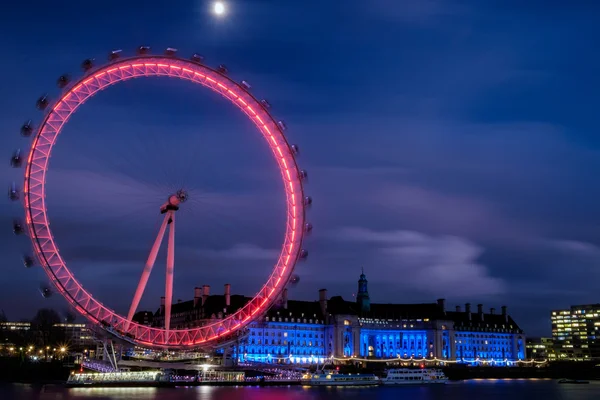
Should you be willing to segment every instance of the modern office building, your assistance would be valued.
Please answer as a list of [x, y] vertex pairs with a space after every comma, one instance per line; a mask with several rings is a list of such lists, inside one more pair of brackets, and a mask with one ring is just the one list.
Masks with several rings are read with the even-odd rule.
[[[66, 345], [71, 350], [75, 350], [95, 347], [95, 344], [92, 333], [86, 324], [80, 323], [59, 323], [52, 326], [61, 333], [60, 343], [52, 343], [52, 345]], [[30, 322], [0, 322], [0, 337], [3, 337], [5, 340], [26, 345], [32, 344], [38, 341], [40, 333], [36, 331]]]
[[577, 360], [581, 361], [596, 358], [600, 358], [600, 304], [572, 305], [570, 309], [554, 310], [551, 312], [552, 334], [552, 338], [554, 342], [554, 358], [558, 360]]
[[[287, 289], [283, 293], [280, 302], [259, 319], [250, 325], [245, 336], [237, 341], [232, 350], [232, 357], [240, 362], [285, 363], [302, 364], [321, 363], [330, 358], [395, 359], [434, 359], [473, 364], [483, 363], [503, 365], [525, 358], [525, 334], [508, 314], [505, 306], [498, 314], [494, 309], [484, 312], [483, 305], [479, 304], [475, 312], [467, 302], [464, 308], [456, 307], [455, 311], [446, 310], [445, 300], [422, 304], [371, 304], [368, 288], [368, 282], [364, 273], [359, 277], [356, 301], [347, 301], [339, 296], [328, 298], [326, 289], [319, 290], [319, 301], [300, 301], [288, 300]], [[230, 285], [225, 285], [224, 295], [210, 295], [210, 287], [195, 288], [194, 300], [173, 303], [171, 327], [180, 328], [193, 327], [209, 319], [222, 318], [246, 304], [248, 297], [230, 295]], [[161, 307], [154, 315], [153, 322], [157, 327], [164, 323], [164, 302]]]
[[70, 351], [82, 351], [85, 349], [90, 349], [96, 346], [92, 331], [88, 327], [85, 323], [60, 323], [53, 326], [60, 329], [64, 332], [65, 343]]
[[526, 355], [527, 359], [540, 361], [551, 360], [555, 358], [554, 351], [554, 343], [552, 339], [553, 338], [541, 337], [535, 338], [527, 338], [526, 345]]
[[5, 332], [22, 332], [29, 331], [31, 328], [31, 323], [29, 322], [12, 322], [9, 321], [5, 322], [0, 322], [0, 331]]

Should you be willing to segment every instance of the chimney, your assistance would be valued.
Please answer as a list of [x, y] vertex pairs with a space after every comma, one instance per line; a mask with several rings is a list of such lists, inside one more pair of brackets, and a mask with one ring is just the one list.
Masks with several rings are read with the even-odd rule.
[[501, 308], [502, 312], [502, 316], [504, 317], [505, 322], [508, 322], [508, 320], [507, 307], [506, 306], [502, 306]]
[[199, 302], [202, 296], [201, 288], [197, 287], [195, 287], [194, 290], [194, 299], [193, 301], [194, 307], [197, 307]]
[[478, 304], [478, 314], [480, 321], [483, 321], [484, 319], [483, 306], [482, 304]]
[[288, 289], [286, 288], [285, 287], [282, 293], [282, 296], [281, 301], [284, 309], [287, 309], [288, 307]]
[[231, 286], [230, 284], [226, 284], [225, 283], [224, 288], [225, 306], [228, 307], [230, 306], [230, 290]]
[[465, 312], [469, 321], [471, 320], [471, 305], [470, 303], [466, 303], [465, 306]]
[[325, 316], [327, 311], [327, 290], [325, 289], [320, 289], [319, 292], [319, 301], [322, 314]]
[[462, 306], [458, 305], [456, 307], [456, 312], [459, 312], [457, 313], [461, 312], [461, 307]]
[[163, 315], [164, 315], [165, 311], [165, 298], [163, 295], [160, 300], [160, 314]]
[[203, 285], [202, 290], [202, 305], [204, 305], [210, 294], [210, 286], [208, 285]]
[[441, 312], [445, 314], [446, 310], [445, 309], [445, 299], [438, 299], [437, 302], [439, 308]]
[[495, 315], [495, 308], [491, 308], [490, 310], [490, 314], [493, 315]]

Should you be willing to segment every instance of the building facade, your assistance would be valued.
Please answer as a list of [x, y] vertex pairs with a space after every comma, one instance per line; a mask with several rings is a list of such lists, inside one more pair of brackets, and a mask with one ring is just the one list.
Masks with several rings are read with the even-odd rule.
[[425, 359], [472, 364], [506, 365], [525, 358], [526, 340], [524, 333], [508, 314], [505, 306], [498, 315], [493, 308], [487, 314], [479, 304], [476, 312], [472, 312], [470, 304], [466, 304], [464, 311], [458, 306], [455, 311], [447, 311], [443, 298], [434, 303], [418, 304], [371, 304], [366, 277], [363, 272], [358, 280], [357, 302], [349, 302], [338, 296], [328, 299], [326, 289], [319, 290], [319, 301], [288, 301], [285, 290], [280, 305], [270, 310], [262, 319], [251, 324], [249, 328], [249, 334], [234, 347], [234, 356], [240, 362], [286, 363], [300, 364], [321, 363], [330, 358], [391, 359]]
[[554, 345], [552, 358], [558, 360], [575, 360], [582, 361], [600, 357], [600, 304], [573, 305], [569, 309], [555, 310], [551, 311], [552, 335]]
[[[328, 298], [326, 289], [321, 289], [317, 301], [302, 301], [288, 300], [287, 288], [283, 292], [280, 301], [260, 318], [249, 325], [245, 332], [236, 338], [229, 339], [224, 351], [228, 357], [240, 363], [295, 364], [305, 365], [322, 363], [332, 358], [387, 359], [424, 359], [475, 364], [505, 365], [525, 358], [525, 335], [503, 306], [499, 314], [493, 309], [485, 313], [481, 304], [472, 312], [470, 304], [465, 304], [464, 311], [458, 306], [453, 312], [446, 309], [445, 300], [422, 304], [371, 304], [366, 276], [363, 272], [359, 277], [356, 301], [346, 301], [340, 296]], [[172, 306], [171, 328], [178, 329], [195, 327], [229, 315], [245, 305], [252, 298], [230, 294], [230, 285], [225, 285], [223, 294], [211, 295], [209, 286], [194, 289], [194, 300], [175, 302]], [[152, 326], [164, 326], [164, 304], [163, 297], [160, 308], [151, 316], [144, 312], [137, 313], [133, 320]]]
[[553, 351], [554, 345], [552, 338], [544, 337], [540, 337], [538, 338], [527, 338], [526, 347], [526, 355], [528, 359], [540, 361], [551, 360], [555, 359], [555, 355]]

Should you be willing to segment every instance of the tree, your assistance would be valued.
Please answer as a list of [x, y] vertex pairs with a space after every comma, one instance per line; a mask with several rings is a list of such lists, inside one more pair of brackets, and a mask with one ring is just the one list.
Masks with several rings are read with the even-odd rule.
[[76, 314], [72, 311], [70, 310], [66, 310], [64, 313], [64, 322], [67, 323], [71, 323], [75, 322], [76, 318]]
[[39, 309], [31, 322], [31, 330], [33, 331], [36, 344], [40, 346], [45, 350], [49, 346], [64, 342], [65, 337], [63, 329], [57, 325], [61, 323], [61, 319], [58, 313], [54, 309]]

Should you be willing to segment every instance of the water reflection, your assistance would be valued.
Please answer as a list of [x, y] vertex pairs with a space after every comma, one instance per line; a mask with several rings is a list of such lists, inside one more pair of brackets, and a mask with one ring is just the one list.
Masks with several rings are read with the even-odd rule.
[[534, 399], [555, 400], [596, 400], [600, 398], [600, 382], [592, 382], [588, 385], [562, 385], [550, 380], [475, 380], [463, 382], [452, 382], [446, 385], [399, 387], [303, 387], [299, 386], [281, 387], [213, 387], [209, 386], [169, 388], [162, 389], [150, 388], [77, 388], [67, 389], [61, 386], [39, 386], [17, 385], [0, 386], [0, 400], [76, 400], [80, 399], [109, 400], [141, 399], [148, 400], [326, 400], [394, 400], [400, 399], [423, 400], [480, 400], [530, 400]]

